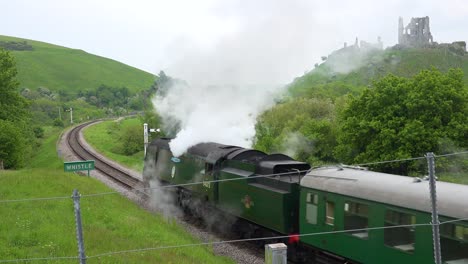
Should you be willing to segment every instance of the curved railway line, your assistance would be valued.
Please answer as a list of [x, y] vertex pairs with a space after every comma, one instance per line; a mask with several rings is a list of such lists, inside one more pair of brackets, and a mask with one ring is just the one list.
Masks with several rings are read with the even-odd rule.
[[88, 149], [83, 143], [80, 138], [80, 131], [87, 126], [95, 123], [100, 121], [96, 120], [79, 125], [73, 128], [68, 134], [66, 140], [69, 147], [76, 156], [83, 160], [95, 160], [95, 169], [119, 184], [128, 189], [134, 190], [137, 189], [142, 188], [142, 184], [140, 180], [132, 176], [128, 173], [120, 169], [106, 161]]
[[[145, 198], [151, 195], [141, 190], [145, 187], [142, 180], [134, 177], [130, 174], [107, 161], [95, 153], [83, 142], [80, 135], [81, 130], [88, 126], [101, 121], [97, 120], [78, 125], [70, 130], [66, 137], [66, 143], [75, 156], [82, 160], [95, 160], [95, 169], [108, 178], [130, 191], [134, 191], [138, 194], [142, 194]], [[189, 212], [185, 212], [182, 221], [187, 223], [189, 225], [195, 226], [198, 228], [205, 229], [209, 233], [217, 233], [217, 235], [221, 235], [225, 240], [240, 239], [238, 232], [228, 234], [207, 228], [203, 222], [200, 222], [200, 219], [193, 215]], [[245, 261], [241, 260], [246, 256], [240, 258], [240, 263], [258, 263], [255, 259], [262, 259], [263, 253], [263, 242], [260, 247], [257, 241], [251, 241], [238, 244], [235, 248], [245, 253], [250, 252], [246, 255], [255, 255], [254, 261]], [[229, 252], [233, 250], [231, 249], [223, 253], [237, 259], [235, 255], [244, 253], [237, 253]]]

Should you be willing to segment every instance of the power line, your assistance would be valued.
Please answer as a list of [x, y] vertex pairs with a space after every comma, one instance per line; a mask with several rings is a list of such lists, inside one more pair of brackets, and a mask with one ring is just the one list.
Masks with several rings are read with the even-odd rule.
[[69, 196], [62, 196], [58, 197], [52, 197], [34, 198], [17, 199], [7, 200], [0, 200], [0, 203], [5, 203], [18, 202], [35, 201], [42, 201], [55, 200], [64, 199], [68, 199], [71, 197]]
[[[392, 226], [372, 227], [368, 228], [352, 229], [333, 231], [311, 233], [301, 234], [287, 235], [275, 236], [256, 238], [240, 239], [209, 242], [187, 244], [181, 245], [165, 246], [145, 248], [116, 251], [108, 252], [90, 256], [86, 257], [87, 259], [113, 255], [120, 254], [140, 252], [157, 250], [182, 248], [191, 247], [223, 244], [256, 241], [282, 239], [294, 237], [304, 237], [320, 235], [337, 234], [344, 233], [357, 232], [377, 230], [398, 228], [407, 227], [405, 228], [437, 225], [438, 224], [426, 223], [421, 224], [400, 225]], [[78, 259], [78, 257], [51, 257], [47, 258], [30, 258], [18, 259], [0, 260], [0, 263], [27, 261], [58, 260], [69, 260], [73, 259], [74, 260]], [[456, 222], [464, 221], [468, 220], [468, 218], [461, 218], [459, 219], [450, 220], [439, 223], [439, 225], [444, 224]]]
[[253, 241], [272, 240], [289, 238], [294, 237], [303, 237], [320, 235], [337, 234], [342, 233], [357, 232], [387, 229], [407, 227], [432, 226], [432, 224], [428, 223], [422, 224], [400, 225], [394, 226], [374, 227], [369, 228], [353, 229], [334, 231], [311, 233], [302, 234], [286, 235], [257, 238], [238, 239], [212, 242], [208, 242], [189, 244], [168, 246], [164, 246], [147, 248], [135, 249], [118, 251], [108, 252], [100, 254], [86, 257], [89, 258], [94, 258], [98, 257], [114, 255], [119, 254], [139, 252], [156, 250], [182, 248], [199, 246], [214, 245], [232, 243], [246, 242]]
[[390, 163], [400, 162], [405, 161], [410, 161], [415, 160], [426, 159], [426, 157], [414, 157], [416, 158], [399, 159], [383, 161], [376, 162], [364, 163], [358, 164], [354, 164], [354, 166], [363, 166], [379, 164]]
[[450, 156], [459, 155], [468, 154], [468, 151], [463, 151], [461, 152], [451, 153], [439, 155], [435, 155], [435, 157], [446, 157]]
[[[411, 161], [415, 160], [426, 159], [425, 155], [424, 157], [416, 157], [412, 158], [400, 159], [390, 160], [373, 162], [357, 164], [354, 164], [354, 166], [363, 166], [379, 164], [390, 163], [400, 162], [407, 161]], [[444, 157], [458, 155], [468, 154], [468, 151], [461, 151], [463, 152], [458, 152], [445, 154], [439, 155], [435, 155], [436, 159], [438, 157]]]
[[76, 260], [79, 258], [75, 256], [70, 256], [68, 257], [57, 257], [31, 258], [16, 259], [12, 259], [0, 260], [0, 263], [17, 262], [35, 261], [39, 261], [62, 260]]
[[[143, 192], [147, 190], [166, 188], [182, 187], [187, 186], [204, 184], [209, 183], [214, 183], [232, 181], [249, 179], [264, 178], [280, 176], [285, 175], [291, 175], [293, 172], [286, 172], [282, 173], [263, 175], [259, 175], [246, 177], [242, 177], [227, 179], [204, 181], [179, 184], [166, 185], [162, 185], [157, 187], [146, 188], [142, 188], [132, 189], [135, 191], [139, 191]], [[0, 200], [0, 203], [22, 202], [31, 201], [38, 201], [51, 200], [64, 199], [71, 198], [68, 196], [63, 196], [61, 197], [51, 197], [22, 199], [4, 200]], [[363, 166], [379, 164], [390, 163], [415, 160], [426, 159], [426, 157], [414, 157], [416, 158], [399, 159], [383, 161], [366, 163], [356, 164], [352, 166]], [[108, 195], [121, 193], [117, 191], [111, 191], [113, 192], [108, 192], [89, 194], [82, 194], [81, 197], [91, 197]], [[462, 152], [450, 153], [441, 155], [437, 155], [434, 157], [444, 157], [458, 155], [468, 154], [468, 151], [464, 151]], [[293, 173], [299, 173], [308, 172], [308, 170], [304, 170], [300, 171], [296, 171]], [[319, 167], [314, 170], [327, 169], [325, 168], [321, 168]]]

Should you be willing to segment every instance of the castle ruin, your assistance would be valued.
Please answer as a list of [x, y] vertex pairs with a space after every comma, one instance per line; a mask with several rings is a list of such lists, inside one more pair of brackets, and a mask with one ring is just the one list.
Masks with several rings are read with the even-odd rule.
[[429, 17], [427, 15], [426, 17], [412, 18], [410, 23], [405, 27], [403, 25], [403, 21], [402, 17], [399, 17], [398, 38], [398, 44], [405, 46], [420, 47], [426, 46], [433, 43], [433, 39], [432, 35], [430, 31], [429, 21]]
[[466, 54], [466, 41], [458, 41], [450, 43], [438, 43], [433, 40], [433, 37], [430, 31], [429, 18], [428, 16], [425, 17], [411, 18], [411, 22], [405, 27], [403, 25], [403, 19], [399, 16], [398, 35], [398, 44], [391, 48], [401, 49], [402, 48], [428, 48], [447, 49], [452, 52], [456, 54], [462, 55], [462, 56]]

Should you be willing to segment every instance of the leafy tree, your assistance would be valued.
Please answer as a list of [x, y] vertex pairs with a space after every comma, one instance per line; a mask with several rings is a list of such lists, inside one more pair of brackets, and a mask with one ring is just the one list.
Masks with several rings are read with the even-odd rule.
[[57, 118], [58, 119], [54, 119], [53, 124], [55, 126], [60, 127], [64, 127], [64, 123], [61, 119]]
[[28, 104], [25, 98], [20, 95], [17, 89], [19, 85], [18, 81], [16, 79], [17, 72], [13, 58], [9, 53], [0, 49], [0, 120], [19, 121], [24, 121], [29, 117]]
[[6, 168], [19, 168], [25, 165], [25, 158], [27, 150], [26, 146], [26, 142], [22, 134], [21, 129], [12, 122], [4, 120], [0, 120], [0, 160], [3, 160], [4, 166]]
[[267, 152], [284, 152], [296, 158], [304, 161], [308, 161], [315, 164], [334, 161], [333, 152], [336, 142], [335, 108], [331, 101], [327, 100], [309, 99], [302, 98], [289, 101], [278, 105], [262, 114], [257, 120], [256, 129], [256, 137], [255, 148]]
[[[468, 148], [468, 96], [467, 89], [463, 85], [463, 71], [453, 69], [444, 74], [436, 69], [422, 71], [413, 78], [405, 78], [389, 75], [374, 83], [374, 87], [368, 88], [358, 98], [353, 98], [340, 116], [341, 130], [338, 139], [339, 144], [336, 150], [336, 156], [346, 163], [362, 163], [385, 160], [402, 159], [419, 156], [423, 156], [427, 152], [444, 153], [444, 146], [448, 140], [458, 148]], [[390, 163], [375, 166], [376, 169], [405, 174], [409, 173], [412, 166], [408, 163]]]
[[142, 150], [143, 142], [142, 131], [141, 127], [137, 126], [130, 126], [124, 128], [121, 135], [121, 140], [123, 147], [123, 151], [125, 155], [131, 155], [136, 153]]
[[[23, 166], [25, 160], [31, 153], [31, 147], [34, 137], [31, 127], [29, 126], [30, 114], [27, 100], [19, 94], [18, 89], [19, 84], [16, 80], [17, 73], [14, 61], [11, 55], [0, 48], [0, 159], [4, 160], [4, 164], [5, 168], [19, 168]], [[31, 144], [26, 144], [27, 141]]]

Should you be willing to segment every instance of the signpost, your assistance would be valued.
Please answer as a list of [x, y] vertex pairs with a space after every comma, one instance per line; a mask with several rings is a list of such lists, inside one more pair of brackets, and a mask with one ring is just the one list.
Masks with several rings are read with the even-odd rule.
[[86, 161], [78, 161], [68, 162], [64, 162], [64, 171], [67, 172], [79, 171], [83, 170], [87, 170], [88, 172], [88, 176], [90, 176], [90, 170], [94, 170], [95, 166], [95, 161], [93, 160], [88, 160]]

